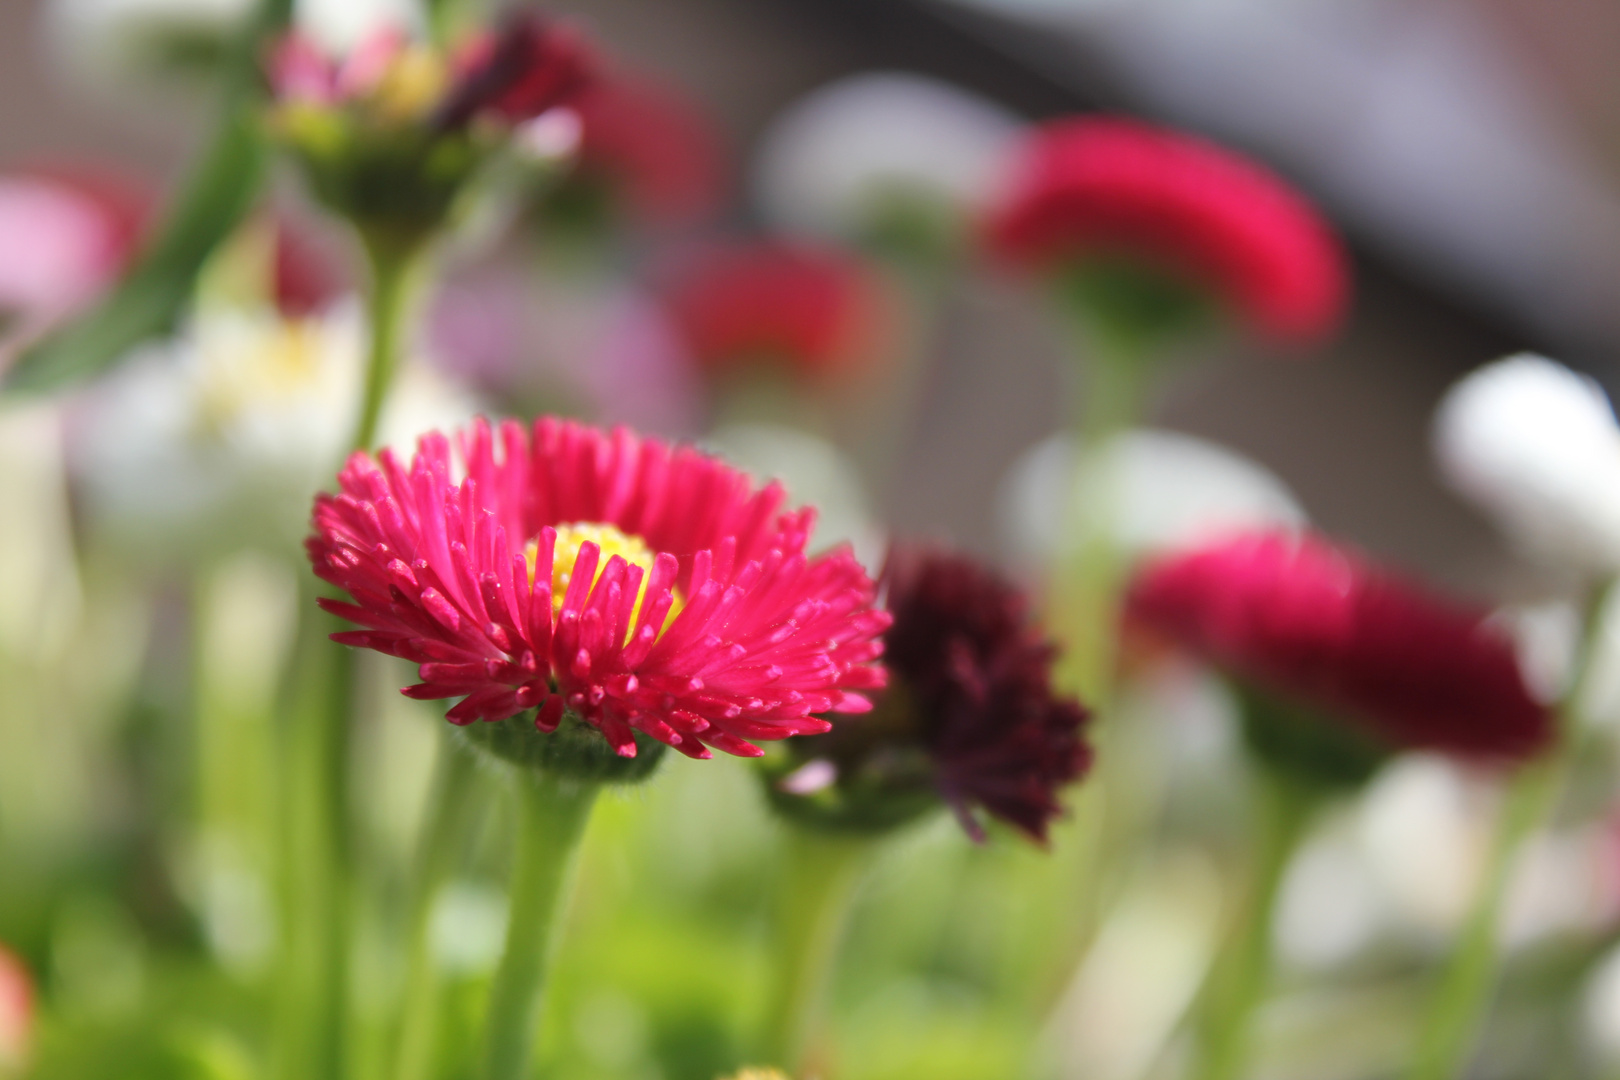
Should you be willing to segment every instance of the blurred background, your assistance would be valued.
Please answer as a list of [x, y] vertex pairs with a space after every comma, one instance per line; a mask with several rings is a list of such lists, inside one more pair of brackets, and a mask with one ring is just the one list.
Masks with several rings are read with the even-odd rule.
[[[1356, 264], [1353, 314], [1342, 336], [1313, 356], [1271, 355], [1244, 341], [1176, 374], [1150, 408], [1153, 426], [1224, 445], [1276, 474], [1282, 507], [1390, 562], [1490, 602], [1538, 603], [1559, 593], [1436, 480], [1429, 442], [1434, 403], [1455, 378], [1500, 354], [1536, 348], [1613, 385], [1620, 325], [1620, 8], [1603, 0], [566, 0], [545, 8], [574, 18], [697, 119], [685, 188], [649, 194], [653, 225], [621, 244], [606, 272], [552, 223], [552, 253], [537, 260], [497, 243], [453, 264], [423, 329], [424, 385], [401, 397], [394, 438], [486, 408], [562, 408], [712, 443], [827, 507], [826, 539], [848, 537], [871, 562], [886, 531], [951, 539], [1029, 579], [1038, 544], [1023, 528], [1016, 474], [1074, 412], [1066, 341], [1028, 284], [976, 263], [903, 280], [889, 340], [902, 420], [877, 424], [834, 391], [808, 416], [773, 390], [709, 393], [698, 340], [682, 336], [679, 256], [720, 238], [773, 231], [838, 243], [840, 165], [885, 141], [880, 121], [912, 124], [969, 195], [983, 187], [983, 160], [1025, 121], [1096, 109], [1129, 112], [1206, 134], [1264, 160], [1314, 198], [1347, 238]], [[10, 861], [0, 882], [0, 936], [31, 962], [48, 1015], [35, 1056], [39, 1076], [256, 1077], [258, 980], [276, 947], [267, 883], [276, 805], [260, 766], [272, 740], [266, 703], [293, 624], [292, 570], [276, 558], [197, 556], [203, 579], [180, 584], [172, 538], [140, 513], [184, 522], [192, 507], [121, 507], [122, 472], [189, 469], [130, 449], [131, 400], [94, 385], [57, 415], [14, 405], [0, 459], [5, 505], [52, 505], [59, 518], [1, 521], [0, 630], [0, 809]], [[977, 849], [940, 819], [897, 844], [862, 901], [838, 991], [843, 1076], [855, 1079], [1174, 1076], [1163, 1049], [1208, 957], [1238, 829], [1227, 701], [1191, 670], [1138, 687], [1122, 709], [1145, 718], [1119, 746], [1142, 794], [1123, 814], [1148, 842], [1123, 872], [1083, 965], [1068, 946], [1073, 860], [999, 838]], [[764, 958], [758, 913], [774, 836], [744, 769], [678, 761], [647, 791], [612, 800], [593, 827], [544, 1052], [552, 1076], [709, 1080], [738, 1060]], [[1291, 880], [1281, 926], [1287, 994], [1267, 1016], [1265, 1077], [1392, 1076], [1421, 974], [1461, 915], [1491, 792], [1439, 760], [1403, 758], [1323, 827]], [[114, 178], [123, 198], [148, 209], [172, 193], [212, 125], [208, 67], [242, 0], [5, 0], [0, 5], [0, 174], [51, 168]], [[1536, 850], [1552, 892], [1522, 897], [1521, 965], [1534, 976], [1479, 1076], [1601, 1076], [1620, 1066], [1620, 965], [1596, 962], [1620, 925], [1620, 855], [1603, 781], [1579, 822]], [[360, 816], [378, 852], [364, 870], [380, 926], [387, 926], [431, 767], [435, 713], [391, 694], [409, 675], [378, 662]], [[502, 926], [500, 827], [495, 820], [436, 917], [441, 963], [461, 981], [443, 1075], [457, 1076]], [[340, 295], [360, 277], [354, 250], [282, 170], [272, 196]], [[361, 940], [356, 1044], [379, 1048], [399, 966], [384, 941]], [[413, 19], [407, 0], [306, 4], [328, 41], [351, 44], [376, 19]], [[46, 256], [15, 216], [0, 222], [7, 258]], [[177, 720], [201, 701], [223, 722], [197, 729]], [[207, 639], [215, 651], [188, 668], [187, 643]], [[310, 481], [296, 469], [285, 480], [296, 504]], [[813, 432], [808, 445], [759, 420]]]

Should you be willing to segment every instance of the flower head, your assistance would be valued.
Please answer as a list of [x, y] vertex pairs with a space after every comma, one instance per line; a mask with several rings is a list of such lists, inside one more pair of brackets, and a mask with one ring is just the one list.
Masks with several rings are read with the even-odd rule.
[[316, 193], [332, 209], [358, 223], [396, 235], [415, 236], [440, 225], [469, 177], [524, 124], [537, 123], [548, 110], [570, 104], [589, 83], [595, 60], [579, 35], [568, 27], [543, 22], [533, 15], [514, 15], [495, 32], [475, 35], [452, 54], [390, 28], [376, 31], [342, 59], [329, 58], [309, 37], [294, 33], [281, 40], [270, 59], [268, 72], [275, 99], [271, 126], [304, 165]]
[[1620, 427], [1607, 397], [1596, 382], [1544, 357], [1521, 353], [1486, 366], [1465, 377], [1447, 392], [1434, 417], [1434, 444], [1441, 471], [1451, 486], [1482, 508], [1510, 539], [1532, 556], [1551, 566], [1568, 567], [1595, 577], [1620, 571]]
[[1055, 652], [1031, 627], [1023, 594], [969, 558], [924, 548], [899, 546], [891, 550], [884, 577], [888, 609], [894, 621], [884, 638], [890, 685], [871, 714], [839, 724], [830, 734], [793, 743], [791, 772], [777, 780], [776, 803], [790, 813], [837, 826], [884, 827], [911, 817], [944, 799], [975, 838], [983, 835], [974, 813], [980, 809], [1043, 841], [1050, 822], [1062, 812], [1059, 791], [1085, 773], [1092, 754], [1082, 735], [1089, 714], [1078, 703], [1053, 696], [1049, 671]]
[[1167, 279], [1225, 307], [1260, 335], [1286, 341], [1309, 341], [1327, 335], [1342, 317], [1347, 291], [1345, 258], [1329, 226], [1301, 195], [1258, 164], [1197, 138], [1125, 118], [1062, 119], [1036, 127], [1014, 165], [1010, 182], [989, 223], [988, 243], [1006, 260], [1040, 269], [1084, 273], [1131, 274], [1133, 296], [1143, 294], [1142, 271]]
[[858, 370], [877, 359], [887, 341], [892, 316], [878, 280], [865, 265], [844, 254], [817, 246], [783, 242], [756, 242], [708, 249], [693, 258], [667, 293], [670, 309], [696, 360], [711, 373], [719, 374], [755, 365], [779, 365], [806, 379], [829, 379]]
[[451, 439], [436, 433], [424, 437], [408, 467], [386, 450], [375, 460], [357, 453], [340, 475], [341, 493], [317, 498], [308, 552], [318, 576], [348, 591], [354, 602], [323, 601], [324, 607], [366, 628], [334, 637], [419, 663], [420, 682], [403, 692], [419, 699], [462, 698], [446, 715], [456, 724], [503, 720], [535, 708], [537, 729], [552, 733], [567, 714], [596, 728], [620, 757], [635, 757], [637, 731], [694, 757], [709, 757], [708, 746], [746, 757], [762, 753], [752, 742], [829, 730], [816, 713], [865, 711], [871, 706], [859, 691], [882, 686], [880, 634], [889, 618], [871, 607], [874, 585], [845, 548], [810, 559], [804, 553], [815, 511], [782, 512], [784, 492], [774, 483], [756, 491], [747, 477], [716, 459], [620, 429], [607, 432], [544, 417], [529, 431], [510, 421], [494, 431], [480, 421]]
[[1433, 749], [1475, 759], [1514, 761], [1534, 755], [1552, 736], [1551, 714], [1528, 691], [1511, 641], [1487, 620], [1487, 612], [1441, 597], [1312, 535], [1260, 532], [1236, 536], [1147, 566], [1131, 588], [1128, 607], [1131, 617], [1219, 667], [1242, 687], [1325, 717], [1347, 720], [1386, 749]]

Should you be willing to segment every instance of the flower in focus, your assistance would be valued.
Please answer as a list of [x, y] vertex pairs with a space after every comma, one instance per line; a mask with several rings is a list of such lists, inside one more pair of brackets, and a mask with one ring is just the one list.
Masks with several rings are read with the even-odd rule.
[[1077, 702], [1053, 697], [1049, 671], [1056, 651], [1033, 630], [1022, 593], [970, 558], [919, 547], [892, 547], [884, 576], [886, 606], [894, 621], [884, 638], [890, 685], [870, 714], [840, 723], [828, 734], [790, 743], [791, 760], [774, 776], [773, 800], [787, 815], [836, 828], [886, 829], [945, 801], [974, 838], [983, 837], [979, 809], [1044, 842], [1050, 822], [1062, 813], [1059, 791], [1085, 774], [1092, 754], [1082, 735], [1089, 714]]
[[765, 215], [779, 227], [891, 248], [935, 254], [955, 248], [969, 216], [987, 200], [996, 165], [1023, 126], [1015, 116], [994, 104], [946, 83], [905, 72], [858, 74], [820, 87], [784, 111], [765, 134], [754, 169], [753, 188]]
[[1257, 532], [1232, 537], [1149, 565], [1140, 573], [1129, 594], [1128, 612], [1139, 625], [1165, 636], [1225, 672], [1241, 690], [1265, 696], [1268, 701], [1318, 717], [1347, 721], [1377, 749], [1428, 749], [1486, 761], [1510, 762], [1528, 759], [1546, 745], [1554, 733], [1550, 713], [1528, 690], [1511, 640], [1480, 610], [1440, 597], [1312, 534]]
[[894, 315], [881, 283], [872, 270], [843, 253], [803, 244], [774, 241], [735, 244], [702, 251], [685, 266], [666, 294], [668, 305], [697, 363], [712, 374], [720, 375], [753, 368], [778, 366], [807, 381], [824, 381], [861, 371], [880, 359], [889, 343]]
[[132, 185], [115, 177], [77, 168], [31, 170], [0, 176], [0, 370], [19, 351], [66, 317], [85, 306], [123, 271], [135, 250], [145, 222], [147, 201]]
[[21, 960], [4, 947], [0, 945], [0, 1071], [8, 1072], [21, 1068], [27, 1059], [34, 1028], [34, 996], [32, 979]]
[[988, 244], [1012, 263], [1068, 275], [1087, 290], [1093, 307], [1106, 303], [1113, 318], [1187, 320], [1213, 300], [1261, 336], [1285, 342], [1309, 342], [1326, 336], [1342, 320], [1348, 288], [1344, 253], [1326, 222], [1300, 194], [1260, 165], [1200, 139], [1125, 118], [1090, 118], [1056, 120], [1033, 129], [988, 224]]
[[1592, 578], [1620, 572], [1620, 430], [1608, 399], [1596, 382], [1542, 356], [1519, 354], [1482, 367], [1449, 389], [1435, 414], [1433, 440], [1441, 472], [1450, 485], [1485, 511], [1501, 530], [1527, 553], [1550, 567], [1573, 569]]
[[1005, 524], [1007, 545], [1019, 565], [1049, 566], [1062, 548], [1062, 514], [1066, 505], [1095, 506], [1110, 498], [1115, 508], [1109, 523], [1119, 548], [1136, 556], [1192, 547], [1213, 537], [1247, 529], [1303, 526], [1306, 514], [1282, 480], [1262, 466], [1225, 447], [1179, 432], [1138, 429], [1114, 437], [1095, 457], [1077, 462], [1077, 446], [1068, 435], [1052, 436], [1020, 457], [1002, 484], [999, 519]]
[[542, 212], [548, 221], [565, 225], [599, 226], [607, 221], [624, 219], [645, 225], [671, 225], [703, 217], [716, 208], [724, 187], [724, 156], [720, 138], [702, 111], [675, 87], [640, 75], [611, 73], [593, 80], [570, 105], [580, 120], [580, 141], [574, 166], [542, 202]]
[[620, 429], [607, 432], [544, 417], [529, 431], [512, 421], [493, 431], [480, 421], [451, 440], [436, 433], [424, 437], [408, 467], [391, 453], [354, 455], [340, 476], [341, 494], [319, 496], [308, 551], [318, 576], [347, 591], [355, 602], [321, 601], [327, 609], [365, 628], [334, 637], [418, 663], [421, 682], [403, 691], [417, 699], [463, 698], [446, 715], [455, 724], [503, 720], [536, 708], [534, 727], [550, 734], [568, 717], [595, 727], [619, 757], [636, 757], [638, 732], [693, 757], [710, 757], [709, 747], [748, 757], [762, 753], [752, 742], [829, 730], [814, 713], [867, 711], [862, 691], [883, 685], [879, 636], [890, 620], [871, 606], [875, 587], [846, 548], [808, 559], [804, 553], [815, 511], [780, 512], [785, 493], [775, 484], [754, 491], [748, 478], [719, 460]]
[[512, 15], [496, 33], [475, 34], [451, 54], [390, 28], [375, 30], [339, 61], [327, 56], [311, 38], [295, 33], [282, 39], [269, 62], [269, 76], [275, 100], [271, 118], [272, 128], [301, 160], [317, 194], [330, 208], [376, 234], [415, 237], [441, 225], [465, 183], [507, 142], [526, 146], [522, 133], [552, 109], [569, 105], [589, 83], [596, 60], [581, 37], [568, 26], [543, 22], [533, 15]]

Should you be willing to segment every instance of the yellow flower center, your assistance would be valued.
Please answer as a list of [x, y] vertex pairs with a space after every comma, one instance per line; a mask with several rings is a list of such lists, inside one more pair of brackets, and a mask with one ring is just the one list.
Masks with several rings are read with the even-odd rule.
[[373, 94], [380, 113], [391, 120], [414, 120], [427, 114], [444, 94], [449, 82], [449, 73], [441, 56], [426, 46], [417, 44], [407, 48], [390, 66]]
[[[629, 564], [642, 568], [643, 574], [629, 621], [632, 634], [636, 626], [657, 554], [639, 537], [627, 534], [615, 527], [604, 523], [583, 522], [557, 525], [552, 570], [552, 602], [554, 615], [561, 611], [567, 590], [571, 582], [582, 544], [590, 541], [598, 546], [600, 555], [591, 584], [595, 585], [612, 557], [618, 555]], [[538, 540], [531, 540], [525, 549], [532, 584], [538, 558]], [[683, 602], [678, 591], [663, 624], [665, 628], [682, 608]]]

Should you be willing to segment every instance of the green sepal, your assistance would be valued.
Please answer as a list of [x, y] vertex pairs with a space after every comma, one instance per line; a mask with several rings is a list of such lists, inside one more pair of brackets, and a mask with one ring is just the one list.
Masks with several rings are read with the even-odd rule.
[[1391, 755], [1390, 749], [1350, 720], [1325, 716], [1309, 708], [1269, 695], [1250, 686], [1235, 682], [1232, 687], [1240, 708], [1243, 740], [1253, 759], [1280, 776], [1320, 791], [1350, 791], [1363, 786]]
[[1119, 256], [1091, 258], [1072, 264], [1058, 274], [1057, 285], [1060, 303], [1110, 352], [1133, 357], [1154, 356], [1174, 350], [1179, 344], [1211, 334], [1220, 324], [1220, 308], [1207, 291], [1187, 279], [1141, 261]]
[[635, 758], [620, 757], [596, 728], [568, 710], [554, 732], [540, 732], [534, 725], [535, 713], [531, 710], [497, 722], [477, 721], [456, 729], [456, 736], [469, 747], [507, 763], [548, 773], [559, 778], [595, 783], [634, 784], [648, 780], [661, 762], [668, 748], [663, 743], [638, 731], [634, 733], [637, 752]]

